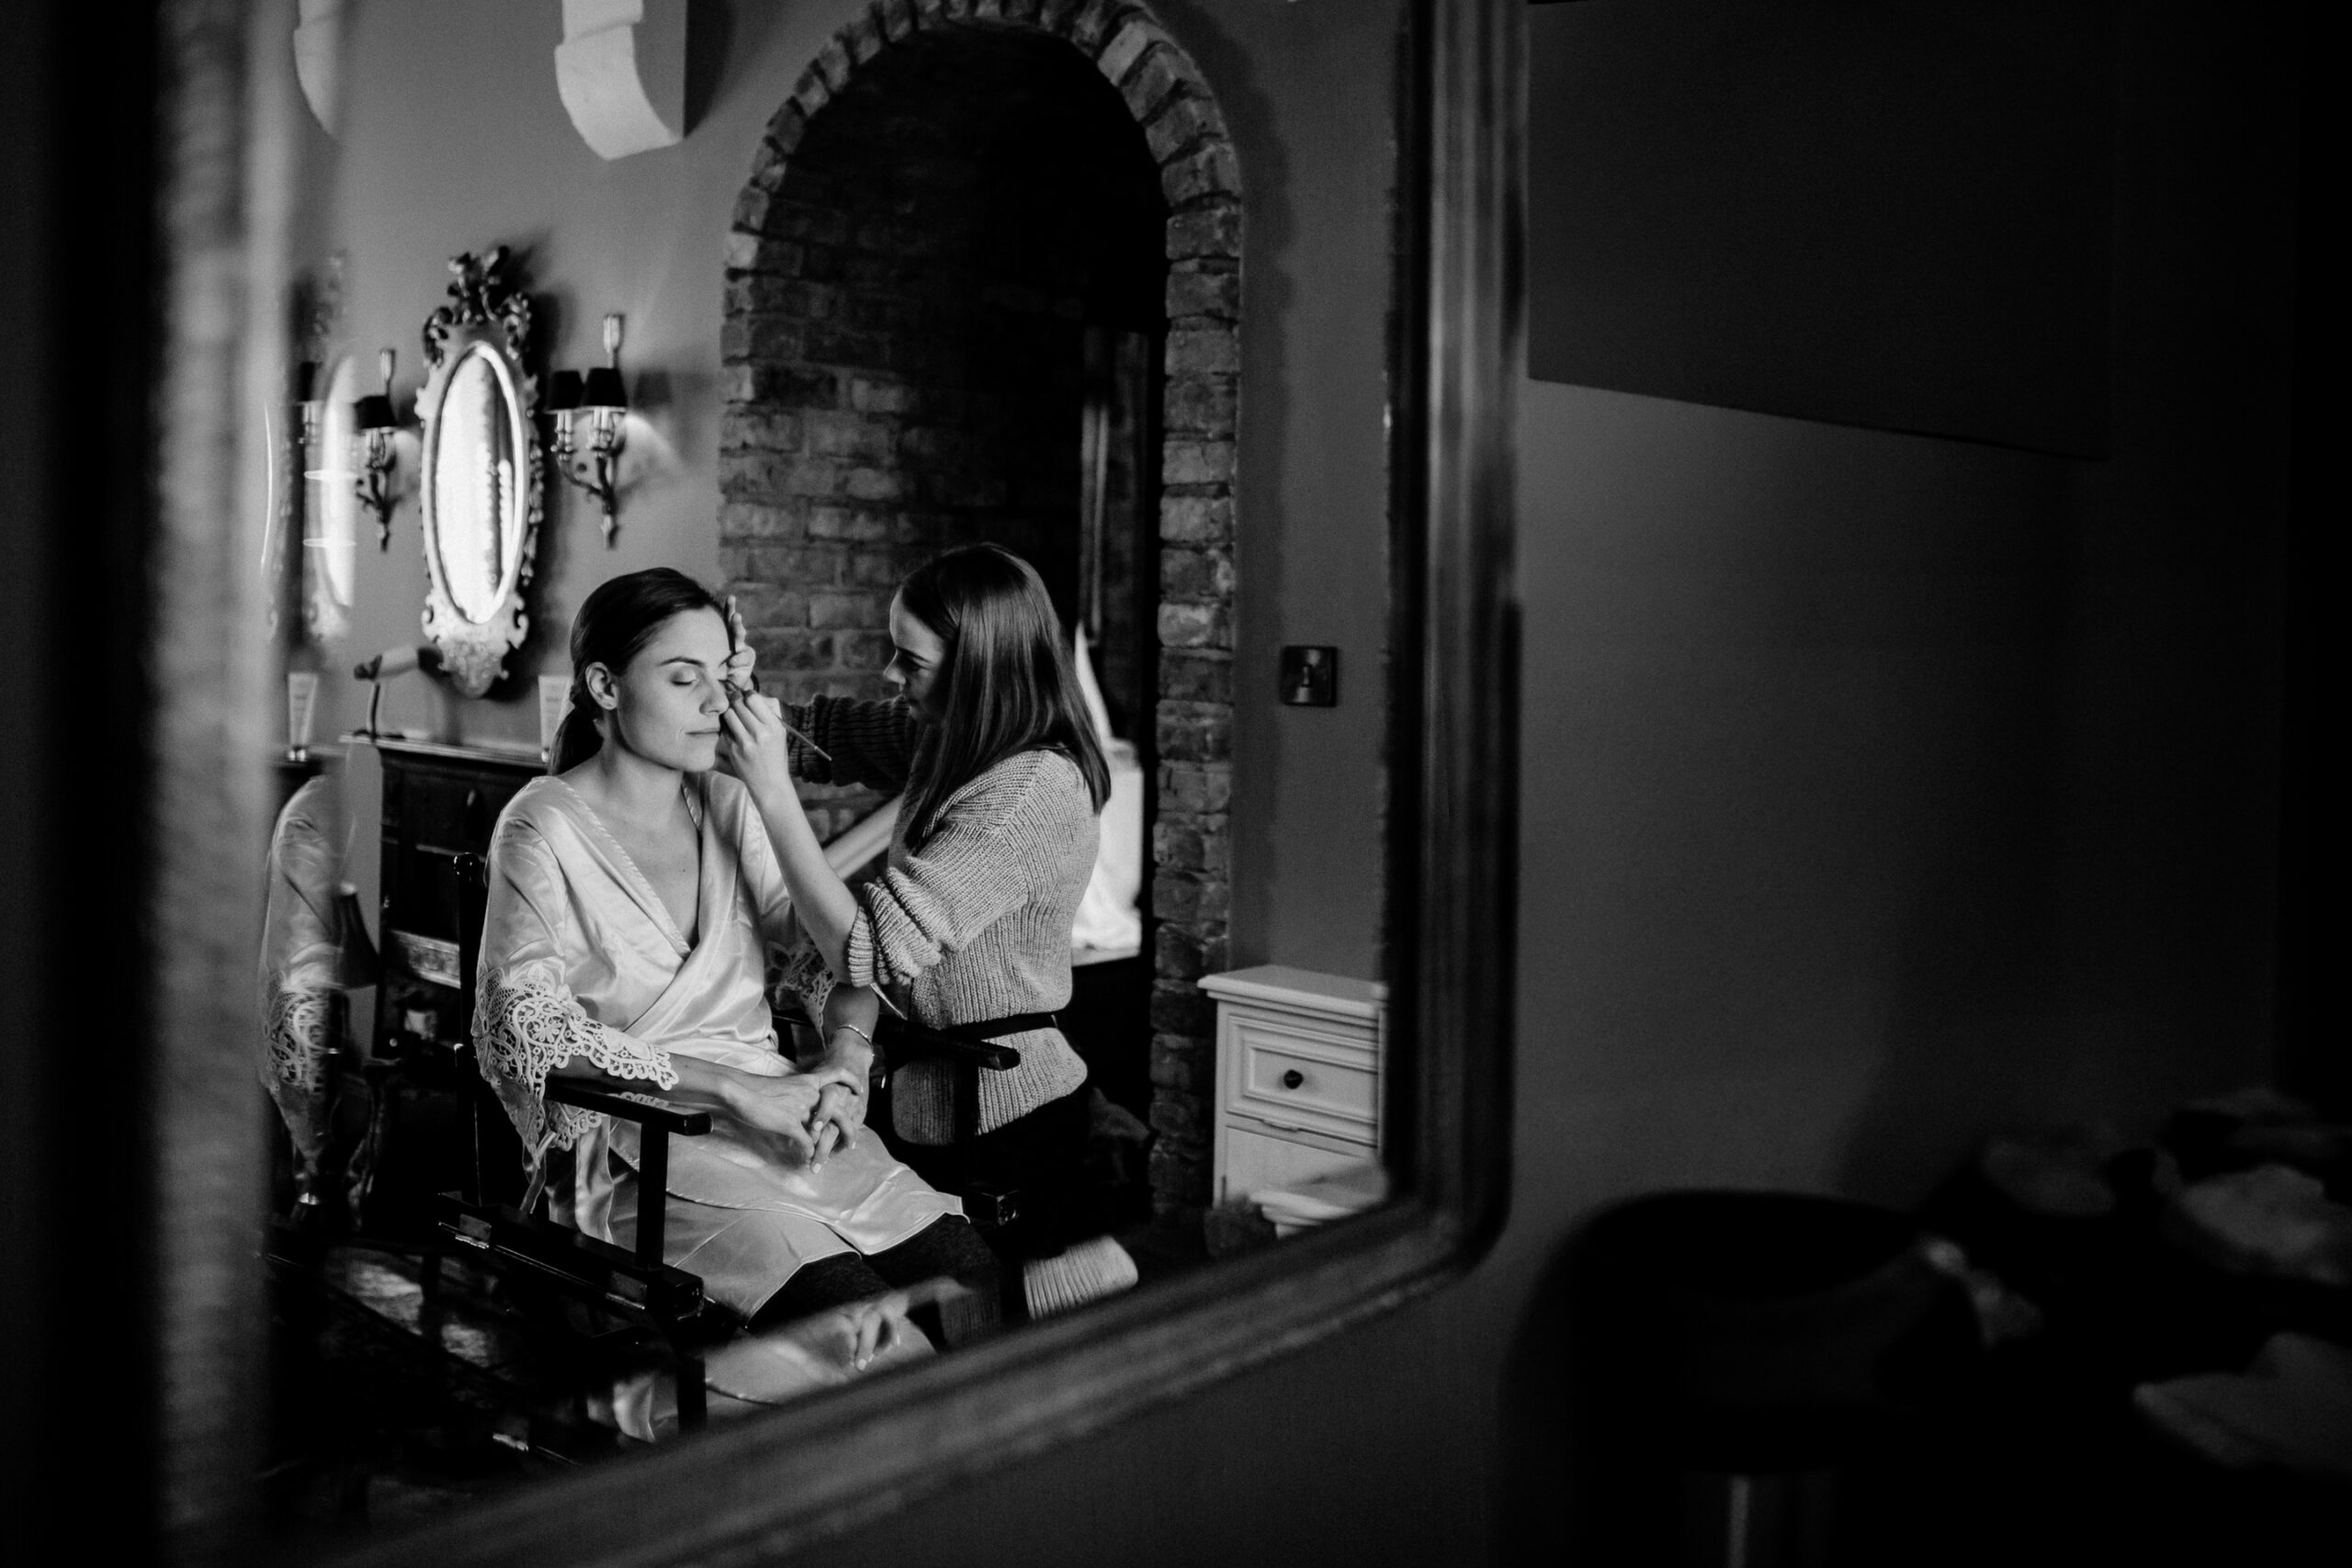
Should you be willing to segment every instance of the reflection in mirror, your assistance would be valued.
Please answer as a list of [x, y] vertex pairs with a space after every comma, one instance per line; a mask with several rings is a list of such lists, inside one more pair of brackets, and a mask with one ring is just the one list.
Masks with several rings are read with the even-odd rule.
[[354, 402], [361, 394], [354, 360], [347, 355], [336, 359], [324, 377], [324, 396], [319, 400], [305, 454], [302, 547], [303, 600], [307, 628], [314, 640], [323, 643], [341, 639], [355, 601], [359, 510], [356, 476], [351, 464], [355, 431]]
[[[1339, 279], [1336, 314], [1295, 317], [1282, 270], [1244, 299], [1250, 157], [1180, 27], [1048, 6], [1023, 22], [912, 25], [913, 8], [826, 3], [748, 38], [719, 99], [684, 143], [602, 167], [530, 139], [513, 97], [447, 98], [469, 57], [543, 70], [537, 30], [495, 6], [424, 6], [351, 34], [353, 98], [300, 209], [334, 217], [291, 243], [347, 256], [347, 342], [394, 342], [430, 308], [413, 506], [427, 574], [421, 658], [414, 580], [355, 569], [349, 360], [333, 368], [304, 521], [313, 602], [345, 615], [376, 693], [329, 670], [319, 700], [345, 744], [283, 779], [264, 928], [262, 1076], [277, 1110], [269, 1517], [287, 1543], [341, 1544], [864, 1385], [1210, 1274], [1381, 1206], [1398, 1138], [1382, 939], [1386, 738], [1389, 209], [1348, 196], [1393, 184], [1395, 15], [1348, 24], [1349, 86], [1334, 97], [1323, 50], [1267, 34], [1230, 87], [1290, 95], [1333, 122], [1309, 151], [1265, 152], [1261, 177], [1320, 220], [1279, 267]], [[618, 553], [581, 547], [595, 520], [560, 487], [543, 561], [539, 366], [591, 357], [584, 300], [625, 299], [638, 341], [628, 404], [669, 437], [682, 471], [649, 477]], [[530, 295], [503, 248], [470, 250], [507, 209], [570, 215], [532, 236]], [[1275, 675], [1291, 643], [1346, 658], [1298, 706]], [[396, 675], [435, 723], [405, 730], [358, 717]]]
[[432, 546], [459, 614], [475, 626], [488, 622], [504, 597], [512, 564], [509, 541], [519, 543], [516, 485], [519, 412], [507, 387], [504, 364], [485, 345], [469, 347], [458, 361], [436, 414], [438, 428], [429, 481], [433, 487], [436, 522]]

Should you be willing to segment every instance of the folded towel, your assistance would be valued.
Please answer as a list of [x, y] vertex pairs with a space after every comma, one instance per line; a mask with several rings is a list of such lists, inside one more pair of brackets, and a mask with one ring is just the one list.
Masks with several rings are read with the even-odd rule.
[[2352, 1208], [2329, 1201], [2322, 1181], [2284, 1166], [2273, 1164], [2197, 1181], [2180, 1192], [2166, 1207], [2165, 1235], [2196, 1257], [2232, 1272], [2303, 1280], [2328, 1285], [2352, 1285]]
[[1250, 1196], [1264, 1215], [1281, 1230], [1326, 1223], [1374, 1207], [1388, 1196], [1387, 1172], [1376, 1162], [1360, 1162], [1302, 1182], [1257, 1190]]
[[2232, 1468], [2279, 1467], [2304, 1473], [2352, 1476], [2352, 1349], [2302, 1334], [2280, 1332], [2267, 1342], [2243, 1374], [2211, 1373], [2141, 1385], [2133, 1391], [2133, 1404], [2155, 1429], [2217, 1462]]

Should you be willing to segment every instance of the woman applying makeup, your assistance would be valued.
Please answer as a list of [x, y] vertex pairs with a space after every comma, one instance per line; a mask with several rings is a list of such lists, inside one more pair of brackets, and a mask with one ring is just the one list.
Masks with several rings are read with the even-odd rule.
[[[823, 697], [790, 711], [759, 694], [741, 694], [726, 712], [727, 758], [764, 822], [798, 918], [824, 963], [846, 984], [875, 988], [918, 1024], [1014, 1045], [1022, 1059], [1012, 1070], [974, 1072], [935, 1058], [910, 1062], [891, 1076], [891, 1119], [903, 1158], [938, 1184], [961, 1187], [977, 1179], [1018, 1188], [1046, 1245], [1078, 1179], [1088, 1124], [1087, 1067], [1049, 1018], [1071, 995], [1071, 921], [1092, 873], [1109, 780], [1046, 588], [1029, 564], [995, 545], [948, 550], [909, 575], [889, 605], [893, 703]], [[831, 868], [794, 788], [795, 778], [904, 793], [884, 873], [854, 891]], [[1106, 1289], [1132, 1280], [1132, 1266], [1122, 1253], [1110, 1261]]]

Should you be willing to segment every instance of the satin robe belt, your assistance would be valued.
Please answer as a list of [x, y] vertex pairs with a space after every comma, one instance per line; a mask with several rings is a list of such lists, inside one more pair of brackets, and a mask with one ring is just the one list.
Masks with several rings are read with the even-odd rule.
[[[702, 1137], [671, 1137], [667, 1191], [674, 1198], [719, 1208], [763, 1210], [802, 1216], [824, 1224], [862, 1254], [875, 1253], [910, 1238], [936, 1218], [963, 1213], [959, 1200], [936, 1190], [887, 1153], [878, 1135], [865, 1129], [848, 1149], [836, 1150], [820, 1168], [810, 1170], [786, 1141], [741, 1128], [727, 1118], [714, 1118], [714, 1132]], [[777, 1077], [791, 1069], [775, 1051], [706, 1041], [663, 1042], [665, 1049], [761, 1076]], [[639, 1166], [640, 1128], [634, 1122], [615, 1122], [611, 1135], [612, 1150], [633, 1169]]]

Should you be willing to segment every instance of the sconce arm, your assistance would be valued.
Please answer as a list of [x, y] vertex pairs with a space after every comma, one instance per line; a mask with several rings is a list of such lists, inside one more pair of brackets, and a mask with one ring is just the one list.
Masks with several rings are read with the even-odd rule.
[[554, 447], [556, 470], [563, 479], [596, 502], [602, 513], [604, 539], [609, 548], [617, 532], [617, 468], [623, 439], [621, 421], [596, 420], [587, 452], [578, 452], [573, 437], [570, 414], [557, 414]]

